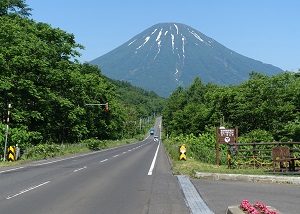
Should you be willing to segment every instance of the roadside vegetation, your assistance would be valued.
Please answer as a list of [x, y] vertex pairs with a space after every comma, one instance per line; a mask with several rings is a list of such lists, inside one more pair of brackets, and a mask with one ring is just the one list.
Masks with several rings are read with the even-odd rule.
[[[85, 48], [76, 42], [75, 35], [58, 28], [52, 28], [49, 24], [35, 21], [30, 18], [32, 9], [23, 0], [1, 1], [0, 8], [0, 93], [1, 119], [0, 128], [1, 132], [0, 139], [1, 160], [5, 146], [3, 142], [7, 143], [7, 147], [18, 145], [22, 150], [26, 150], [27, 158], [33, 159], [46, 158], [59, 155], [67, 150], [61, 148], [68, 147], [70, 151], [111, 147], [116, 142], [126, 142], [126, 139], [137, 139], [148, 131], [153, 123], [154, 119], [162, 110], [165, 100], [153, 92], [148, 92], [131, 84], [112, 80], [101, 74], [100, 68], [86, 63], [79, 63], [80, 51]], [[5, 138], [9, 126], [7, 142]]]
[[105, 149], [120, 146], [132, 143], [139, 141], [143, 139], [142, 134], [136, 138], [121, 140], [107, 140], [89, 139], [76, 144], [38, 144], [38, 145], [25, 148], [22, 148], [21, 153], [21, 158], [16, 161], [12, 161], [0, 162], [0, 167], [17, 165], [26, 163], [38, 160], [41, 160], [53, 158], [57, 158], [63, 156], [67, 156], [75, 154], [85, 153]]
[[[210, 83], [204, 86], [200, 78], [195, 78], [194, 83], [189, 87], [185, 89], [179, 87], [171, 96], [168, 100], [163, 110], [163, 125], [165, 132], [165, 146], [173, 160], [173, 165], [175, 173], [192, 174], [194, 170], [213, 172], [220, 172], [250, 174], [266, 174], [270, 169], [270, 165], [258, 168], [247, 164], [241, 165], [233, 164], [229, 170], [227, 165], [228, 161], [227, 155], [228, 149], [227, 145], [220, 145], [220, 166], [216, 166], [216, 156], [215, 152], [216, 138], [216, 127], [223, 126], [227, 128], [233, 128], [238, 127], [238, 143], [269, 142], [300, 142], [300, 82], [299, 73], [287, 72], [270, 77], [264, 75], [256, 72], [251, 72], [249, 80], [239, 85], [233, 86], [218, 86]], [[187, 162], [178, 162], [179, 154], [179, 146], [186, 143], [187, 151]], [[298, 144], [294, 149], [300, 149]], [[293, 154], [299, 156], [299, 151]], [[251, 146], [244, 148], [251, 150]], [[245, 159], [239, 162], [246, 162]]]

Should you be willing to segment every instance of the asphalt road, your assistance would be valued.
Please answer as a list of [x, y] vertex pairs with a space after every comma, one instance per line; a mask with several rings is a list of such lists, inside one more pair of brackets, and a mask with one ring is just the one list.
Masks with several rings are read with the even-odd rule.
[[218, 180], [202, 179], [191, 179], [191, 181], [204, 201], [205, 201], [209, 208], [216, 214], [225, 214], [228, 206], [236, 205], [240, 204], [242, 200], [249, 200], [252, 205], [258, 202], [262, 203], [268, 206], [271, 206], [275, 208], [279, 211], [284, 214], [300, 214], [300, 185], [292, 184], [266, 183], [259, 182], [257, 183], [253, 182], [231, 181]]
[[178, 213], [183, 214], [190, 212], [186, 205], [176, 177], [172, 175], [167, 157], [162, 145], [158, 142], [153, 142], [153, 136], [151, 136], [144, 141], [116, 148], [104, 150], [78, 156], [59, 158], [37, 162], [12, 168], [0, 168], [0, 213], [7, 214], [11, 213], [34, 214], [80, 214], [84, 213], [131, 214], [135, 213], [140, 214]]

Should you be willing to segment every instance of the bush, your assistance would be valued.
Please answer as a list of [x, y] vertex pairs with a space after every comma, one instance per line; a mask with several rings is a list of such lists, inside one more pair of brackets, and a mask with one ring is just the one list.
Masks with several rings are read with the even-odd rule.
[[257, 129], [250, 132], [239, 137], [239, 142], [242, 143], [262, 142], [273, 142], [274, 140], [272, 134], [264, 130]]
[[107, 142], [102, 140], [97, 140], [99, 139], [91, 138], [93, 139], [88, 139], [81, 142], [84, 143], [85, 143], [89, 149], [94, 150], [100, 150], [106, 148], [107, 148]]
[[[179, 148], [182, 144], [186, 144], [186, 152], [187, 158], [192, 158], [206, 163], [215, 164], [216, 162], [216, 152], [215, 147], [216, 141], [215, 136], [216, 136], [215, 132], [215, 128], [207, 128], [207, 132], [198, 135], [197, 137], [192, 134], [185, 136], [181, 134], [175, 137], [172, 137], [166, 140], [165, 147], [169, 154], [172, 159], [177, 160], [179, 159]], [[228, 161], [227, 156], [227, 149], [226, 145], [220, 145], [220, 164], [227, 164]]]
[[60, 153], [62, 153], [61, 148], [59, 145], [55, 144], [38, 144], [37, 146], [31, 147], [28, 148], [27, 158], [36, 160], [37, 159], [44, 159], [57, 156]]

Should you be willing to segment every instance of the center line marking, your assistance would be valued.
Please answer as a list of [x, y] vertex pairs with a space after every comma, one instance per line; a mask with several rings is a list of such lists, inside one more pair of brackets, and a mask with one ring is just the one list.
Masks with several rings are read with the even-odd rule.
[[48, 182], [45, 182], [36, 186], [31, 187], [27, 189], [23, 190], [16, 194], [11, 196], [6, 197], [6, 199], [10, 199], [22, 194], [37, 188], [42, 186], [50, 182], [51, 181], [46, 181]]
[[76, 172], [86, 168], [88, 167], [86, 166], [83, 167], [75, 170], [72, 172]]
[[107, 161], [109, 159], [105, 159], [101, 161], [99, 162], [101, 163]]

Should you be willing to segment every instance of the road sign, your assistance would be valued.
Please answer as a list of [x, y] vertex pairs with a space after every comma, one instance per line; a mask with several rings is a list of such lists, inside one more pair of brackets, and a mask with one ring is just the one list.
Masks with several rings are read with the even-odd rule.
[[180, 149], [180, 158], [178, 159], [182, 160], [186, 160], [186, 147], [184, 143], [180, 148], [179, 151]]
[[[237, 126], [235, 129], [227, 129], [224, 127], [216, 127], [216, 164], [219, 165], [220, 163], [220, 157], [219, 144], [227, 144], [228, 146], [228, 150], [229, 150], [231, 145], [235, 145], [234, 146], [237, 150], [238, 138], [238, 130]], [[228, 159], [229, 161], [231, 160], [229, 159]], [[229, 155], [228, 157], [230, 157]]]
[[233, 143], [235, 142], [235, 129], [219, 129], [220, 133], [220, 144], [224, 144]]

